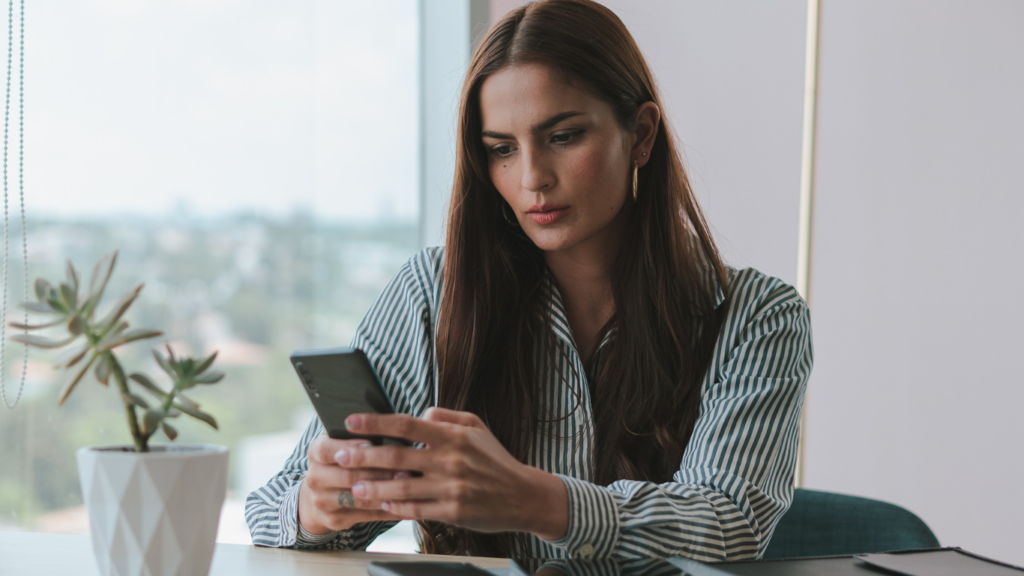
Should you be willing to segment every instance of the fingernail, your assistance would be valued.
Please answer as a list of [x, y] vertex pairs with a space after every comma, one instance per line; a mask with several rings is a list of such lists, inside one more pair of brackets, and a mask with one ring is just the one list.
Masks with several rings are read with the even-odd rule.
[[364, 420], [363, 416], [358, 414], [354, 414], [347, 417], [345, 421], [346, 428], [350, 430], [356, 430], [362, 428]]
[[353, 495], [360, 498], [365, 497], [366, 493], [365, 485], [360, 482], [352, 486], [351, 491]]
[[411, 476], [408, 472], [404, 471], [401, 471], [394, 474], [393, 479], [405, 479], [411, 477]]
[[349, 462], [350, 458], [350, 452], [346, 449], [342, 449], [335, 454], [335, 458], [336, 462], [340, 465], [345, 465]]
[[381, 503], [381, 508], [386, 511], [391, 511], [391, 502], [389, 501], [385, 501]]

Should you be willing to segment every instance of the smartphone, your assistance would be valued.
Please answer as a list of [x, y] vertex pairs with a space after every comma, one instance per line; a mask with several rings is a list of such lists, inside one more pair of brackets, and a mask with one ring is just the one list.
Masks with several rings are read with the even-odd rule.
[[344, 424], [346, 418], [353, 413], [373, 413], [388, 414], [395, 413], [395, 409], [383, 388], [375, 371], [363, 351], [350, 348], [329, 348], [296, 351], [290, 356], [290, 360], [330, 438], [343, 439], [365, 438], [376, 445], [387, 444], [411, 446], [411, 442], [404, 439], [356, 435], [349, 432]]

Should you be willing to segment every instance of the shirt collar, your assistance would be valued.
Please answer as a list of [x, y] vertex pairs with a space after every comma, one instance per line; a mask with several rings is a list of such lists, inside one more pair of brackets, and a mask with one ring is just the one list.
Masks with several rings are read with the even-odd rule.
[[[580, 354], [573, 338], [571, 328], [569, 324], [560, 292], [550, 273], [548, 271], [544, 277], [544, 287], [550, 298], [549, 306], [553, 333], [562, 340], [574, 351]], [[715, 302], [714, 306], [716, 310], [722, 305], [726, 298], [722, 283], [714, 272], [713, 268], [704, 267], [704, 282], [714, 286], [715, 294]], [[595, 357], [619, 329], [614, 323], [605, 334], [595, 351]]]

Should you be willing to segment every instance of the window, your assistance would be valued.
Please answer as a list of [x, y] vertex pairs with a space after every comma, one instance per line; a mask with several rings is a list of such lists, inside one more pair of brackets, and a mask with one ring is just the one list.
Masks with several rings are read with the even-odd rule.
[[[133, 326], [162, 328], [176, 350], [197, 353], [220, 350], [218, 365], [229, 375], [222, 383], [194, 395], [222, 424], [219, 433], [194, 422], [182, 423], [178, 441], [227, 444], [233, 452], [229, 499], [221, 523], [221, 541], [248, 542], [241, 506], [246, 494], [279, 469], [313, 412], [286, 358], [296, 348], [347, 345], [357, 324], [384, 284], [418, 248], [417, 18], [415, 1], [341, 2], [321, 0], [281, 3], [193, 0], [94, 0], [79, 2], [40, 1], [27, 6], [26, 175], [30, 276], [59, 277], [68, 257], [86, 274], [101, 255], [121, 250], [107, 303], [138, 282], [147, 285], [131, 319]], [[0, 420], [0, 529], [87, 532], [73, 453], [80, 446], [131, 443], [117, 396], [91, 379], [83, 382], [63, 407], [56, 406], [60, 375], [52, 370], [53, 356], [31, 352], [23, 403]], [[124, 363], [159, 374], [143, 346], [125, 350]], [[20, 346], [11, 345], [7, 357], [7, 390], [15, 390], [20, 372]], [[9, 301], [21, 302], [21, 276], [13, 274]]]

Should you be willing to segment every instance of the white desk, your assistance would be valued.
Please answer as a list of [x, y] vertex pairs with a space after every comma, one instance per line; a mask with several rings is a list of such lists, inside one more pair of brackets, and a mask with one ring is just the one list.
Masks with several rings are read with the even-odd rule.
[[[453, 561], [451, 556], [384, 554], [360, 552], [316, 551], [264, 548], [233, 544], [217, 544], [213, 560], [210, 576], [341, 576], [346, 575], [363, 576], [367, 574], [366, 566], [372, 561], [432, 560], [439, 561]], [[0, 576], [98, 576], [89, 536], [17, 532], [0, 532]], [[505, 568], [509, 567], [509, 560], [471, 557], [454, 560], [470, 562], [486, 569]]]

